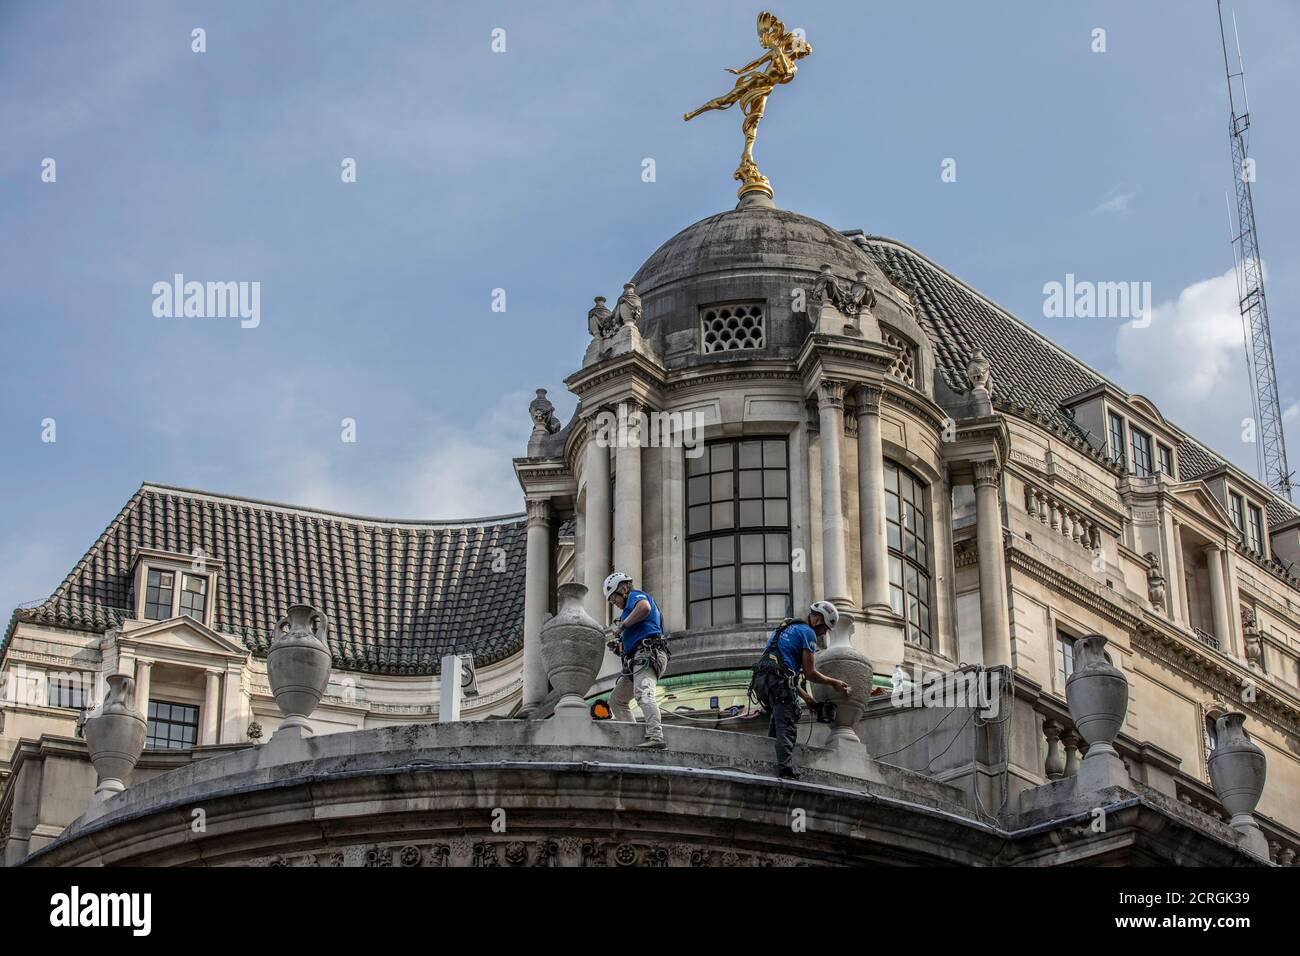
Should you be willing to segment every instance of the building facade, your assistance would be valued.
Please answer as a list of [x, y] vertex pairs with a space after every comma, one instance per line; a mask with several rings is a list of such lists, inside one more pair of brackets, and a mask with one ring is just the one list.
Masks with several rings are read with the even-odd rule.
[[[129, 798], [161, 808], [212, 785], [201, 765], [231, 781], [256, 779], [260, 743], [280, 725], [264, 659], [277, 621], [291, 604], [310, 603], [329, 619], [332, 682], [313, 718], [322, 773], [342, 769], [344, 755], [479, 750], [494, 760], [538, 754], [532, 783], [459, 779], [468, 795], [509, 790], [526, 806], [567, 786], [546, 755], [599, 756], [626, 728], [575, 727], [557, 720], [542, 636], [563, 584], [587, 584], [586, 613], [607, 622], [599, 583], [616, 568], [657, 597], [673, 656], [661, 688], [670, 744], [661, 766], [716, 774], [716, 806], [768, 806], [778, 782], [733, 795], [723, 765], [763, 765], [765, 725], [744, 700], [749, 668], [775, 624], [825, 597], [841, 610], [837, 639], [871, 661], [875, 690], [852, 729], [865, 751], [849, 759], [822, 726], [809, 726], [807, 765], [852, 789], [868, 785], [900, 800], [878, 834], [859, 846], [848, 816], [814, 849], [789, 844], [774, 825], [744, 834], [750, 862], [1225, 862], [1236, 851], [1208, 771], [1222, 715], [1241, 712], [1268, 768], [1256, 815], [1271, 862], [1293, 865], [1300, 837], [1300, 512], [1165, 418], [1152, 402], [1107, 380], [919, 253], [898, 241], [830, 227], [749, 192], [737, 207], [688, 226], [647, 258], [610, 309], [601, 297], [587, 315], [591, 344], [566, 384], [580, 404], [566, 424], [539, 389], [526, 453], [514, 461], [526, 508], [518, 515], [448, 524], [373, 520], [145, 483], [46, 602], [13, 613], [0, 654], [3, 841], [6, 861], [109, 862], [85, 842], [94, 774], [78, 736], [78, 716], [101, 700], [104, 675], [131, 674], [149, 735]], [[1087, 748], [1066, 704], [1077, 640], [1103, 634], [1109, 660], [1127, 679], [1128, 705], [1115, 746], [1123, 766], [1104, 782], [1135, 799], [1131, 842], [1083, 852], [1013, 836], [1026, 820], [1065, 822], [1089, 802], [1071, 790]], [[720, 860], [724, 833], [698, 834], [687, 821], [711, 810], [640, 779], [633, 791], [674, 844], [641, 845], [616, 832], [624, 823], [594, 796], [586, 822], [539, 819], [512, 861]], [[390, 845], [277, 830], [222, 862], [381, 858], [478, 862], [499, 850], [489, 839]], [[941, 726], [952, 708], [900, 706], [891, 689], [972, 670], [1009, 675], [1003, 718]], [[190, 842], [142, 856], [123, 822], [121, 861], [189, 861]], [[472, 657], [452, 714], [440, 677], [445, 655]], [[901, 809], [914, 801], [970, 818], [955, 830], [932, 815]], [[608, 654], [588, 697], [607, 695], [620, 665]], [[1181, 826], [1194, 836], [1195, 852], [1160, 843]], [[572, 826], [591, 830], [573, 846], [558, 843]], [[882, 836], [901, 827], [914, 829], [912, 843]], [[454, 803], [446, 777], [429, 784]], [[453, 826], [429, 817], [431, 834]]]

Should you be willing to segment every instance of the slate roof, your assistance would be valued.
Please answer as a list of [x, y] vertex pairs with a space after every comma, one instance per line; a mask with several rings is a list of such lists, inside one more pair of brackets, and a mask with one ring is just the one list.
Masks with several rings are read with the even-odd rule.
[[470, 651], [479, 665], [501, 660], [522, 649], [526, 522], [522, 515], [449, 522], [418, 522], [359, 517], [146, 483], [141, 487], [46, 602], [14, 612], [5, 640], [17, 620], [100, 632], [130, 615], [133, 559], [140, 547], [191, 555], [197, 549], [225, 566], [219, 575], [216, 629], [237, 637], [256, 655], [265, 655], [274, 624], [292, 603], [309, 603], [331, 617], [331, 646], [335, 668], [389, 674], [435, 674], [445, 653]]
[[[1105, 382], [1127, 395], [1128, 393], [1047, 339], [1032, 327], [994, 304], [916, 251], [893, 239], [849, 233], [892, 280], [912, 287], [920, 323], [934, 345], [942, 377], [955, 391], [966, 392], [970, 386], [964, 371], [976, 346], [982, 349], [992, 365], [995, 403], [1004, 409], [1031, 416], [1059, 428], [1072, 430], [1104, 457], [1104, 436], [1086, 435], [1060, 403]], [[1228, 462], [1181, 430], [1182, 437], [1176, 449], [1180, 479], [1191, 480], [1221, 467]], [[1272, 494], [1268, 506], [1269, 521], [1276, 524], [1300, 514], [1290, 502]]]

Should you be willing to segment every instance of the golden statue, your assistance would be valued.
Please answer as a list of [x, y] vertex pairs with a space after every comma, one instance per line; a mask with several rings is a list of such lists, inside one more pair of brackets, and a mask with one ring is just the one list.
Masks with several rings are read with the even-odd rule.
[[742, 126], [745, 142], [740, 163], [733, 177], [742, 183], [737, 196], [754, 191], [765, 193], [769, 198], [773, 195], [770, 181], [759, 172], [752, 155], [758, 125], [763, 117], [768, 96], [777, 85], [790, 82], [797, 72], [796, 61], [810, 54], [813, 48], [801, 37], [787, 31], [785, 25], [771, 12], [761, 12], [756, 20], [759, 43], [769, 52], [741, 68], [727, 70], [739, 77], [731, 91], [708, 102], [683, 117], [688, 121], [706, 111], [728, 109], [739, 101], [744, 115]]

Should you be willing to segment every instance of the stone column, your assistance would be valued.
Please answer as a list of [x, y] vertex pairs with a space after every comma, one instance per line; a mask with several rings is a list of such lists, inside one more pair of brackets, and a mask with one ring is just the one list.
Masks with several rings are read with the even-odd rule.
[[1181, 615], [1179, 622], [1186, 626], [1190, 626], [1191, 619], [1190, 610], [1190, 597], [1187, 584], [1181, 527], [1177, 521], [1172, 521], [1174, 559], [1173, 563], [1178, 581], [1178, 605]]
[[1003, 540], [999, 495], [1001, 471], [995, 461], [974, 462], [977, 523], [978, 567], [980, 599], [982, 648], [985, 666], [1011, 665], [1011, 654], [1008, 611], [1007, 605]]
[[822, 380], [818, 386], [818, 405], [820, 428], [821, 504], [824, 597], [839, 607], [853, 607], [847, 580], [845, 526], [842, 508], [841, 447], [844, 432], [843, 417], [844, 382]]
[[607, 620], [606, 604], [602, 591], [603, 580], [612, 570], [610, 556], [610, 529], [611, 525], [609, 452], [596, 428], [594, 415], [589, 421], [585, 466], [586, 495], [585, 504], [584, 545], [585, 555], [584, 582], [587, 587], [587, 611], [602, 627]]
[[1225, 580], [1222, 548], [1218, 545], [1210, 545], [1204, 550], [1210, 579], [1212, 608], [1215, 632], [1220, 648], [1226, 652], [1230, 650], [1232, 633], [1229, 612], [1229, 600]]
[[628, 400], [619, 406], [619, 431], [615, 450], [614, 567], [631, 576], [636, 586], [642, 586], [642, 528], [641, 433], [639, 425], [643, 408], [637, 403]]
[[550, 504], [548, 499], [527, 499], [526, 503], [527, 513], [526, 575], [524, 609], [523, 686], [523, 707], [531, 708], [542, 702], [547, 695], [548, 681], [540, 650], [540, 631], [548, 609], [548, 594], [551, 577]]
[[204, 746], [219, 743], [220, 716], [219, 672], [209, 669], [205, 674], [205, 690], [202, 719], [202, 733], [201, 742]]
[[858, 431], [859, 510], [861, 546], [862, 604], [864, 608], [890, 609], [887, 538], [884, 505], [884, 460], [881, 439], [880, 405], [883, 392], [879, 387], [859, 386], [856, 391]]
[[145, 660], [137, 659], [135, 666], [135, 707], [147, 720], [148, 714], [148, 704], [151, 687], [151, 673], [154, 662]]

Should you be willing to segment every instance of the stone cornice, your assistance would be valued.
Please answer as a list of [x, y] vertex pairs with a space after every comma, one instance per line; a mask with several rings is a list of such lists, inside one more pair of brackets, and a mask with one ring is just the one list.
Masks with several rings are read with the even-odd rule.
[[[1137, 650], [1206, 688], [1251, 715], [1276, 727], [1292, 737], [1300, 737], [1300, 703], [1281, 694], [1273, 687], [1259, 682], [1253, 674], [1228, 659], [1208, 652], [1197, 642], [1146, 619], [1131, 632], [1131, 645]], [[1248, 687], [1253, 690], [1254, 701], [1243, 700], [1243, 690]]]

